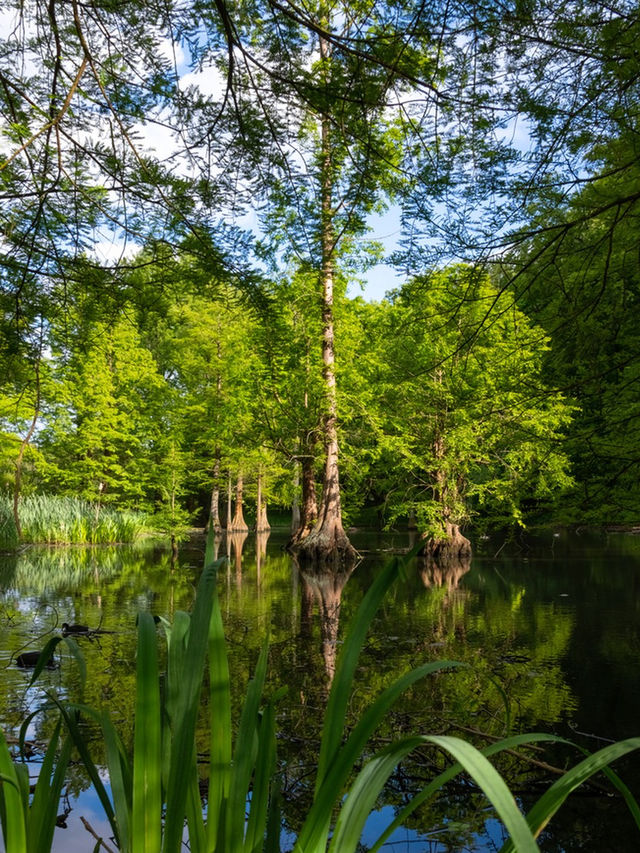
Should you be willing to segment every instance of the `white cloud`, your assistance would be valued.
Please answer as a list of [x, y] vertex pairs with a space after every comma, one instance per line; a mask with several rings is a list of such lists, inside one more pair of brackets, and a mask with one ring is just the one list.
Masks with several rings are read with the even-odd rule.
[[221, 99], [224, 95], [226, 87], [226, 79], [215, 66], [211, 65], [198, 71], [193, 71], [181, 76], [180, 81], [181, 88], [185, 88], [189, 86], [196, 86], [204, 96], [216, 99]]
[[161, 55], [170, 61], [176, 67], [179, 73], [184, 68], [187, 62], [187, 57], [183, 48], [179, 43], [168, 38], [164, 38], [160, 42], [158, 46]]

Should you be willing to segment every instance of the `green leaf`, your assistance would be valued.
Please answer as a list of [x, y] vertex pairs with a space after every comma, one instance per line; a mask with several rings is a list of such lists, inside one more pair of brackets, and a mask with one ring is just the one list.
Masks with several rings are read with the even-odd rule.
[[[254, 678], [249, 682], [243, 707], [234, 750], [225, 834], [226, 850], [230, 852], [243, 849], [243, 842], [245, 831], [245, 807], [250, 783], [258, 753], [258, 717], [268, 659], [268, 637], [264, 643], [257, 663]], [[260, 756], [260, 761], [266, 757]]]
[[62, 720], [59, 719], [48, 745], [35, 788], [28, 819], [28, 848], [31, 853], [40, 853], [51, 850], [62, 790], [66, 780], [66, 774], [71, 754], [72, 740], [68, 734], [58, 756], [56, 754]]
[[5, 844], [6, 853], [27, 853], [27, 832], [26, 828], [27, 804], [24, 789], [24, 782], [12, 759], [3, 733], [0, 730], [0, 776], [5, 780], [0, 787], [0, 816]]
[[452, 661], [439, 661], [429, 663], [415, 669], [398, 679], [380, 695], [361, 717], [344, 745], [334, 756], [333, 762], [322, 785], [315, 795], [313, 804], [302, 827], [295, 850], [305, 851], [322, 847], [328, 836], [332, 813], [338, 799], [341, 795], [355, 764], [360, 758], [365, 745], [392, 705], [397, 699], [411, 684], [435, 672], [465, 665]]
[[[542, 796], [536, 803], [527, 815], [527, 822], [536, 837], [538, 836], [569, 795], [573, 791], [593, 775], [608, 767], [611, 762], [635, 750], [640, 748], [640, 738], [632, 738], [609, 745], [589, 756], [561, 776]], [[515, 844], [515, 840], [511, 839], [501, 848], [501, 853], [509, 853], [514, 850], [519, 850]]]
[[222, 617], [216, 588], [214, 586], [212, 610], [209, 631], [209, 645], [208, 649], [210, 690], [209, 697], [210, 707], [209, 712], [210, 738], [209, 781], [207, 819], [207, 836], [209, 849], [213, 849], [217, 840], [224, 846], [223, 834], [226, 821], [225, 810], [230, 788], [232, 752], [231, 703], [229, 669]]
[[[175, 712], [175, 727], [172, 735], [171, 754], [166, 799], [166, 822], [162, 853], [177, 853], [181, 850], [183, 826], [189, 787], [192, 782], [192, 762], [186, 758], [193, 754], [195, 733], [213, 603], [218, 568], [224, 561], [220, 560], [205, 565], [199, 582], [190, 626], [182, 671], [174, 675], [180, 682], [179, 694]], [[210, 531], [209, 538], [212, 544], [213, 531]]]
[[133, 798], [131, 828], [131, 838], [132, 850], [136, 853], [156, 853], [160, 850], [162, 837], [162, 731], [157, 652], [157, 636], [155, 623], [150, 613], [142, 611], [139, 616], [138, 629], [136, 698], [134, 741], [133, 781]]

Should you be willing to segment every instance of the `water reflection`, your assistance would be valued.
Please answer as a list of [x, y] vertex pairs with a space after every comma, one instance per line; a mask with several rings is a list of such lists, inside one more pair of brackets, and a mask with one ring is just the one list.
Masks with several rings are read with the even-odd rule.
[[[378, 734], [384, 740], [403, 732], [449, 731], [469, 737], [503, 736], [507, 695], [514, 730], [550, 730], [575, 738], [569, 727], [615, 739], [637, 735], [640, 715], [640, 540], [622, 540], [614, 558], [611, 547], [578, 551], [579, 542], [556, 539], [549, 548], [520, 555], [477, 552], [472, 565], [443, 566], [418, 560], [407, 581], [398, 582], [386, 598], [365, 646], [350, 707], [350, 724], [394, 677], [429, 659], [445, 658], [466, 661], [470, 668], [416, 684], [399, 702]], [[167, 571], [171, 556], [168, 541], [162, 547], [35, 549], [0, 561], [0, 713], [6, 730], [15, 730], [42, 699], [42, 689], [27, 689], [30, 673], [18, 668], [11, 657], [20, 648], [37, 649], [66, 622], [104, 628], [114, 633], [77, 639], [87, 660], [86, 704], [110, 709], [126, 743], [130, 742], [135, 698], [135, 615], [141, 608], [169, 618], [177, 609], [190, 610], [204, 554], [203, 538], [180, 546], [179, 571]], [[288, 708], [282, 707], [283, 736], [278, 753], [291, 774], [300, 765], [295, 802], [287, 803], [285, 818], [294, 827], [305, 802], [300, 790], [317, 755], [318, 729], [327, 688], [335, 672], [337, 650], [344, 625], [359, 604], [379, 566], [372, 556], [354, 572], [300, 572], [281, 548], [289, 534], [275, 530], [270, 536], [241, 533], [215, 541], [216, 554], [229, 554], [228, 572], [222, 569], [219, 588], [231, 660], [234, 706], [238, 708], [265, 636], [271, 637], [270, 687], [290, 686]], [[74, 698], [80, 694], [77, 667], [61, 644], [58, 669], [44, 672], [42, 684]], [[466, 792], [457, 799], [423, 808], [412, 825], [417, 832], [442, 824], [444, 817], [465, 819]], [[430, 770], [408, 763], [385, 797], [392, 806], [403, 802]], [[579, 823], [584, 837], [585, 815], [577, 810], [568, 814], [567, 828], [557, 830], [565, 850], [571, 827]], [[50, 731], [50, 722], [41, 714], [34, 721], [31, 736], [42, 741]], [[75, 769], [73, 785], [77, 792], [88, 784]], [[468, 837], [459, 841], [470, 849], [483, 849]], [[391, 538], [381, 547], [407, 547]], [[592, 838], [582, 849], [600, 849]]]
[[421, 555], [417, 560], [418, 572], [425, 587], [429, 588], [446, 586], [449, 591], [458, 590], [462, 577], [471, 570], [471, 558], [464, 560], [453, 561], [442, 564], [426, 555]]
[[270, 534], [270, 529], [268, 530], [257, 531], [255, 535], [255, 549], [256, 571], [257, 582], [260, 585], [262, 578], [262, 565], [266, 558], [267, 550], [267, 545]]
[[313, 571], [306, 567], [302, 569], [298, 567], [298, 575], [300, 583], [301, 607], [301, 635], [309, 639], [312, 635], [312, 627], [314, 604], [317, 606], [319, 615], [322, 655], [329, 686], [335, 674], [342, 594], [345, 584], [353, 572], [353, 567], [338, 572], [323, 570]]

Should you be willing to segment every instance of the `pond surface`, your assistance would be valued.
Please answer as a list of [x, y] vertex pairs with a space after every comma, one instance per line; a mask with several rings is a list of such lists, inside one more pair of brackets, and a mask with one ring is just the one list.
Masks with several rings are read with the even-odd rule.
[[[512, 543], [484, 540], [478, 544], [470, 567], [445, 571], [413, 563], [408, 578], [395, 584], [377, 616], [365, 646], [350, 707], [353, 721], [394, 677], [423, 662], [443, 659], [467, 662], [470, 668], [437, 675], [416, 684], [394, 709], [375, 737], [380, 745], [403, 733], [455, 733], [483, 746], [511, 731], [543, 731], [559, 734], [592, 751], [612, 741], [640, 734], [640, 538], [629, 534], [549, 534]], [[136, 615], [142, 608], [170, 618], [177, 609], [190, 609], [203, 558], [204, 542], [196, 539], [182, 548], [177, 564], [172, 566], [168, 551], [151, 543], [119, 548], [30, 549], [17, 556], [0, 556], [0, 715], [6, 732], [16, 734], [26, 716], [39, 707], [46, 686], [76, 698], [79, 682], [76, 665], [61, 644], [58, 668], [45, 672], [38, 688], [28, 688], [30, 673], [14, 665], [20, 651], [40, 648], [67, 621], [111, 632], [79, 639], [89, 672], [84, 701], [98, 707], [109, 707], [126, 740], [131, 739], [134, 702]], [[321, 717], [345, 624], [356, 609], [377, 570], [392, 551], [408, 548], [408, 535], [355, 532], [351, 537], [364, 558], [348, 578], [300, 574], [283, 549], [287, 531], [274, 531], [269, 538], [252, 535], [229, 543], [229, 561], [218, 581], [238, 707], [267, 631], [271, 640], [270, 683], [289, 687], [280, 711], [278, 753], [285, 764], [283, 850], [288, 850], [310, 802]], [[504, 835], [481, 796], [461, 780], [416, 813], [383, 849], [397, 853], [498, 850]], [[640, 837], [619, 797], [611, 796], [603, 782], [575, 795], [551, 823], [539, 841], [542, 851], [621, 851], [640, 849]], [[80, 817], [99, 835], [109, 838], [108, 824], [79, 767], [73, 767], [69, 787], [67, 827], [56, 830], [55, 851], [91, 851], [95, 843]], [[496, 762], [524, 806], [528, 808], [556, 777], [555, 769], [578, 762], [576, 750], [557, 747], [529, 753], [528, 761], [506, 756]], [[387, 794], [365, 830], [364, 849], [412, 794], [447, 764], [443, 754], [426, 751], [410, 758], [393, 776]], [[636, 796], [640, 796], [640, 755], [615, 766]], [[50, 730], [50, 721], [41, 713], [30, 722], [28, 736], [37, 747]]]

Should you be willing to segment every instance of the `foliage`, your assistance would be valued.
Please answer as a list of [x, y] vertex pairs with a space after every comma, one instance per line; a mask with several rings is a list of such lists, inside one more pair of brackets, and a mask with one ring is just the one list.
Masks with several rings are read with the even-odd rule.
[[[589, 149], [588, 177], [582, 189], [569, 200], [542, 197], [532, 212], [532, 225], [545, 221], [552, 229], [555, 239], [553, 247], [547, 246], [548, 238], [540, 234], [516, 259], [525, 267], [520, 279], [512, 289], [517, 302], [530, 314], [534, 314], [552, 340], [552, 348], [545, 354], [544, 367], [549, 382], [562, 387], [578, 411], [567, 439], [567, 452], [572, 461], [576, 484], [563, 508], [564, 520], [595, 522], [634, 522], [637, 518], [638, 492], [638, 386], [640, 375], [638, 330], [635, 318], [640, 298], [640, 272], [636, 255], [630, 250], [636, 229], [640, 174], [637, 164], [637, 141], [634, 134], [627, 133]], [[621, 196], [630, 199], [621, 204]]]
[[47, 853], [51, 848], [61, 794], [71, 753], [72, 741], [67, 733], [59, 750], [59, 741], [62, 721], [59, 720], [47, 747], [45, 756], [32, 795], [26, 765], [14, 762], [2, 732], [0, 732], [0, 817], [6, 853]]
[[458, 525], [481, 513], [491, 523], [522, 523], [523, 504], [543, 505], [571, 483], [562, 446], [563, 434], [570, 422], [571, 410], [560, 394], [545, 387], [540, 356], [549, 346], [547, 337], [513, 306], [511, 297], [498, 291], [481, 271], [466, 267], [455, 267], [412, 280], [394, 295], [393, 304], [383, 313], [376, 333], [383, 346], [382, 369], [376, 382], [383, 387], [384, 404], [391, 417], [378, 420], [377, 429], [385, 467], [396, 476], [387, 476], [392, 518], [414, 511], [420, 531], [442, 536], [446, 522]]

